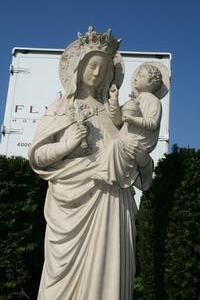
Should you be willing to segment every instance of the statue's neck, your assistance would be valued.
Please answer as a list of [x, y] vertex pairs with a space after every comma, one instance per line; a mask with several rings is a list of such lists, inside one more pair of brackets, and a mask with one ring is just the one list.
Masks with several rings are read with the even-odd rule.
[[93, 98], [95, 101], [95, 89], [92, 87], [84, 85], [84, 86], [82, 85], [78, 92], [77, 98], [80, 99], [84, 100], [86, 99]]
[[87, 105], [87, 106], [92, 108], [94, 109], [99, 108], [103, 106], [102, 103], [101, 103], [94, 98], [90, 95], [90, 96], [87, 97], [83, 99], [84, 98], [77, 98], [79, 102], [83, 102], [82, 103]]
[[98, 107], [103, 105], [103, 104], [99, 98], [97, 96], [96, 89], [94, 87], [88, 86], [84, 84], [81, 84], [75, 97], [75, 98], [81, 100], [79, 101], [84, 101], [84, 103], [86, 103], [91, 106]]

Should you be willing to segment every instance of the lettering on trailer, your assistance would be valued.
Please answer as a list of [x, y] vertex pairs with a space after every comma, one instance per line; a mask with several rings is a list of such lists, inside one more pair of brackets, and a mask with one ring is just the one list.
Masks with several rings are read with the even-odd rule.
[[[25, 107], [26, 109], [26, 106], [22, 104], [16, 104], [15, 107], [15, 113], [17, 113], [24, 110]], [[34, 110], [34, 106], [33, 105], [29, 105], [28, 108], [27, 112], [31, 114], [34, 113], [39, 113], [39, 112], [38, 110]], [[44, 107], [46, 111], [48, 107], [46, 105], [45, 107]]]
[[28, 122], [27, 121], [27, 120], [31, 120], [34, 124], [38, 119], [39, 121], [41, 117], [44, 113], [46, 109], [47, 110], [48, 107], [46, 106], [44, 106], [42, 110], [38, 110], [40, 109], [34, 107], [34, 105], [32, 105], [16, 104], [14, 110], [14, 114], [12, 120], [12, 122], [16, 122], [19, 120], [20, 120], [24, 123]]
[[17, 145], [19, 147], [30, 147], [31, 143], [29, 142], [18, 142]]

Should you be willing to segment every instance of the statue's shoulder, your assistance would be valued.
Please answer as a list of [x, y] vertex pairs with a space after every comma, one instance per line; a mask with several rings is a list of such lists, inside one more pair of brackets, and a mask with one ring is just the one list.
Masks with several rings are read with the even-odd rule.
[[147, 92], [143, 92], [137, 97], [139, 98], [139, 102], [144, 102], [145, 104], [152, 105], [160, 106], [161, 104], [160, 99], [152, 93]]
[[134, 110], [139, 109], [139, 102], [131, 99], [131, 100], [126, 101], [121, 107], [125, 110], [125, 109], [129, 109]]
[[64, 96], [60, 97], [62, 98], [57, 99], [49, 105], [45, 113], [45, 116], [53, 116], [51, 117], [58, 115], [64, 114], [64, 112], [66, 108], [66, 97]]

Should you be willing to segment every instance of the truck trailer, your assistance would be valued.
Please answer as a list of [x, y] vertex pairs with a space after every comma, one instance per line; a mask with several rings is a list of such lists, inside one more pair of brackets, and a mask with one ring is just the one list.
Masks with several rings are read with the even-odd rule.
[[[27, 158], [28, 150], [30, 146], [39, 121], [44, 114], [49, 105], [55, 100], [60, 98], [64, 92], [59, 79], [58, 67], [60, 58], [64, 49], [51, 49], [23, 48], [19, 47], [12, 49], [12, 61], [10, 67], [10, 74], [6, 104], [3, 124], [1, 126], [0, 155], [4, 155], [8, 157], [13, 156], [19, 156]], [[120, 51], [124, 61], [125, 69], [124, 80], [119, 92], [120, 105], [127, 101], [131, 92], [131, 78], [133, 73], [140, 64], [147, 62], [159, 62], [167, 67], [171, 76], [171, 53], [134, 52]], [[162, 117], [159, 138], [156, 148], [151, 154], [154, 161], [154, 165], [168, 152], [169, 142], [169, 120], [170, 90], [161, 101], [162, 105]], [[138, 207], [140, 202], [141, 193], [137, 188], [135, 198]]]
[[[50, 103], [61, 97], [64, 92], [59, 79], [58, 66], [60, 57], [64, 49], [51, 49], [23, 48], [17, 47], [12, 50], [12, 61], [10, 67], [10, 74], [8, 90], [5, 111], [3, 124], [1, 126], [1, 131], [0, 154], [8, 156], [21, 156], [27, 158], [28, 149], [31, 144], [38, 123]], [[131, 78], [134, 71], [139, 65], [145, 62], [155, 61], [164, 64], [168, 69], [171, 75], [171, 53], [165, 53], [131, 52], [125, 51], [121, 51], [125, 66], [125, 73], [124, 80], [119, 93], [119, 100], [121, 104], [128, 100], [131, 89]], [[164, 153], [168, 153], [169, 133], [169, 115], [170, 93], [169, 93], [161, 100], [162, 106], [162, 117], [159, 140], [156, 148], [151, 154], [155, 164], [163, 157]]]

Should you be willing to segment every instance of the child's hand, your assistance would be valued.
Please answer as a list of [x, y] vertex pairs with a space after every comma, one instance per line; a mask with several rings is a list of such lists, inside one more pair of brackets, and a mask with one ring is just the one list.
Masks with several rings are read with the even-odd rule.
[[118, 101], [119, 90], [118, 89], [116, 85], [114, 84], [112, 84], [109, 90], [109, 95], [111, 100], [117, 100]]
[[125, 122], [125, 121], [128, 122], [132, 120], [132, 117], [127, 114], [127, 112], [122, 112], [122, 121]]

